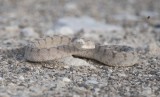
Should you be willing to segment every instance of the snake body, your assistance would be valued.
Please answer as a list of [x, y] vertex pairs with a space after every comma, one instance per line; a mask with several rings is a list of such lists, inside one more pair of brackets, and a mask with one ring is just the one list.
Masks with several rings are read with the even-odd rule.
[[[134, 48], [128, 46], [118, 45], [105, 45], [101, 46], [99, 45], [94, 47], [88, 48], [83, 48], [84, 45], [80, 46], [75, 44], [79, 44], [77, 43], [75, 43], [73, 39], [66, 36], [56, 36], [52, 37], [48, 37], [43, 39], [39, 39], [35, 41], [28, 44], [25, 48], [25, 52], [24, 57], [27, 61], [36, 62], [41, 62], [59, 59], [62, 58], [72, 56], [82, 57], [84, 58], [93, 59], [105, 64], [109, 66], [131, 66], [138, 62], [138, 57], [136, 52]], [[86, 46], [90, 46], [88, 43]]]

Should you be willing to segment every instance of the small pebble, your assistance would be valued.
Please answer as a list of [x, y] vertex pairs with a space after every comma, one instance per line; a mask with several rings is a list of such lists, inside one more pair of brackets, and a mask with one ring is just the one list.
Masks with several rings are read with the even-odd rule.
[[65, 82], [70, 82], [72, 81], [68, 78], [64, 77], [63, 80]]

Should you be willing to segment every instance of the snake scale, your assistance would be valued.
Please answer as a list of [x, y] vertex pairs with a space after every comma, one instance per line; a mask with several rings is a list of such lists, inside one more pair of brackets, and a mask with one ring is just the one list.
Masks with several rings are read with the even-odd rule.
[[122, 45], [99, 45], [95, 44], [90, 41], [86, 41], [81, 39], [74, 39], [66, 36], [62, 36], [56, 35], [52, 37], [48, 37], [41, 39], [36, 40], [32, 42], [29, 42], [28, 45], [25, 46], [23, 51], [24, 53], [24, 58], [26, 61], [33, 62], [47, 62], [47, 61], [59, 59], [67, 57], [74, 56], [90, 59], [92, 59], [100, 62], [106, 65], [111, 66], [131, 66], [138, 62], [138, 58], [139, 60], [137, 53], [134, 48], [128, 46]]

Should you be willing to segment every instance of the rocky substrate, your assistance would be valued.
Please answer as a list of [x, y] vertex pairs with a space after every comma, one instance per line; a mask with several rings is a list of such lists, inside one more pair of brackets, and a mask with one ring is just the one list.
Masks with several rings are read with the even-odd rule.
[[111, 45], [115, 44], [122, 45], [128, 45], [137, 48], [140, 52], [140, 59], [138, 63], [131, 67], [110, 67], [101, 63], [92, 60], [72, 57], [53, 62], [45, 63], [31, 63], [27, 62], [22, 59], [18, 60], [13, 57], [9, 57], [5, 55], [0, 55], [0, 97], [50, 97], [54, 96], [59, 97], [121, 97], [160, 97], [160, 51], [156, 48], [160, 48], [160, 1], [158, 0], [141, 0], [137, 1], [133, 0], [121, 0], [121, 2], [114, 0], [38, 0], [2, 0], [0, 3], [0, 49], [14, 48], [19, 46], [26, 45], [28, 40], [34, 40], [41, 37], [57, 35], [57, 34], [66, 35], [74, 37], [82, 37], [104, 45]]

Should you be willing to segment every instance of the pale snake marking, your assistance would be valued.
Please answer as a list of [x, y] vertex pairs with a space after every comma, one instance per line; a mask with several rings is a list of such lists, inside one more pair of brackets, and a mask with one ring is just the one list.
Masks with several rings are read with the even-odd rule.
[[75, 56], [84, 58], [91, 59], [98, 61], [106, 65], [111, 66], [131, 66], [138, 62], [138, 57], [137, 53], [134, 48], [128, 46], [122, 45], [99, 45], [92, 43], [94, 42], [84, 40], [82, 39], [76, 39], [70, 38], [66, 36], [61, 36], [57, 35], [52, 37], [48, 37], [41, 39], [36, 40], [33, 42], [29, 42], [28, 45], [26, 45], [22, 51], [23, 52], [24, 50], [24, 58], [26, 61], [33, 62], [45, 62], [53, 60], [60, 59], [66, 57]]

